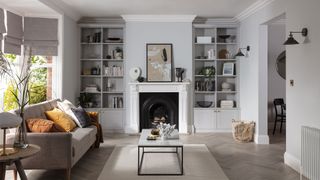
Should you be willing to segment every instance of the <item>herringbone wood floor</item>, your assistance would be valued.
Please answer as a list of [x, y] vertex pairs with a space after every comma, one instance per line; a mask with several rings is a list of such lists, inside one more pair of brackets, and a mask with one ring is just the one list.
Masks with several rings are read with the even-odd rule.
[[[185, 143], [196, 144], [206, 144], [209, 149], [220, 165], [230, 180], [298, 180], [300, 175], [283, 163], [283, 155], [285, 151], [285, 137], [277, 132], [275, 136], [270, 136], [272, 145], [257, 145], [253, 143], [249, 143], [241, 144], [234, 142], [230, 133], [212, 133], [189, 135], [183, 135], [182, 139]], [[78, 162], [72, 170], [72, 179], [79, 180], [88, 180], [97, 179], [104, 165], [112, 151], [115, 145], [124, 144], [137, 144], [139, 136], [135, 135], [113, 134], [108, 134], [105, 138], [105, 142], [100, 149], [89, 150], [87, 154]], [[33, 171], [28, 175], [30, 180], [36, 180], [40, 179], [51, 180], [63, 179], [64, 175], [64, 172], [60, 170], [54, 171], [48, 171], [40, 170], [38, 171]], [[8, 179], [11, 174], [8, 173]]]

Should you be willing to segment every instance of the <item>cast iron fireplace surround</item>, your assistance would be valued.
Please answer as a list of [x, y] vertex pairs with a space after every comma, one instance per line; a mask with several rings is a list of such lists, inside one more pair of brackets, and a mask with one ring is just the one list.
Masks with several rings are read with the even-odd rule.
[[176, 124], [176, 128], [179, 129], [178, 118], [178, 113], [179, 115], [178, 108], [178, 102], [179, 94], [177, 93], [140, 93], [139, 96], [140, 118], [140, 132], [144, 129], [153, 128], [154, 124], [152, 123], [159, 121], [167, 123], [170, 123], [171, 125]]

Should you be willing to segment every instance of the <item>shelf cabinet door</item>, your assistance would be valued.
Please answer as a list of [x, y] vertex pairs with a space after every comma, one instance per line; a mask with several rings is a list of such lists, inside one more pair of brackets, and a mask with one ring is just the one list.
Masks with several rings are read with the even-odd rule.
[[232, 128], [232, 121], [233, 119], [238, 120], [239, 118], [239, 110], [217, 110], [216, 123], [216, 128], [219, 130], [231, 130]]
[[123, 110], [119, 110], [115, 109], [116, 110], [103, 110], [101, 111], [100, 122], [102, 126], [102, 128], [104, 132], [117, 131], [123, 130]]
[[215, 128], [215, 112], [211, 109], [212, 110], [200, 109], [195, 109], [194, 112], [194, 125], [197, 133], [198, 132], [212, 132]]

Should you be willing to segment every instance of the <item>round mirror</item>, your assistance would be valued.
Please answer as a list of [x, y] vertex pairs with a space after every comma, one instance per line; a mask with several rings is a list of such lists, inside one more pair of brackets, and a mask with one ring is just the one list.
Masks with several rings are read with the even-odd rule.
[[286, 79], [286, 51], [284, 51], [277, 57], [276, 64], [276, 69], [279, 75], [284, 79]]

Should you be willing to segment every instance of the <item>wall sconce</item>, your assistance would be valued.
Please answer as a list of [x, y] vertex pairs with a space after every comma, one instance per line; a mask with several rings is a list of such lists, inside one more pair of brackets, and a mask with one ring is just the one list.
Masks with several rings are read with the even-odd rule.
[[[244, 48], [239, 48], [238, 53], [234, 56], [248, 56], [248, 51], [250, 51], [250, 46], [248, 46]], [[242, 51], [240, 50], [245, 49], [246, 51], [246, 55], [242, 53]]]
[[293, 37], [293, 33], [301, 33], [303, 37], [306, 37], [308, 33], [308, 29], [307, 28], [303, 28], [302, 31], [296, 32], [292, 31], [291, 30], [288, 38], [284, 43], [284, 45], [293, 45], [298, 44], [300, 43], [296, 41]]

